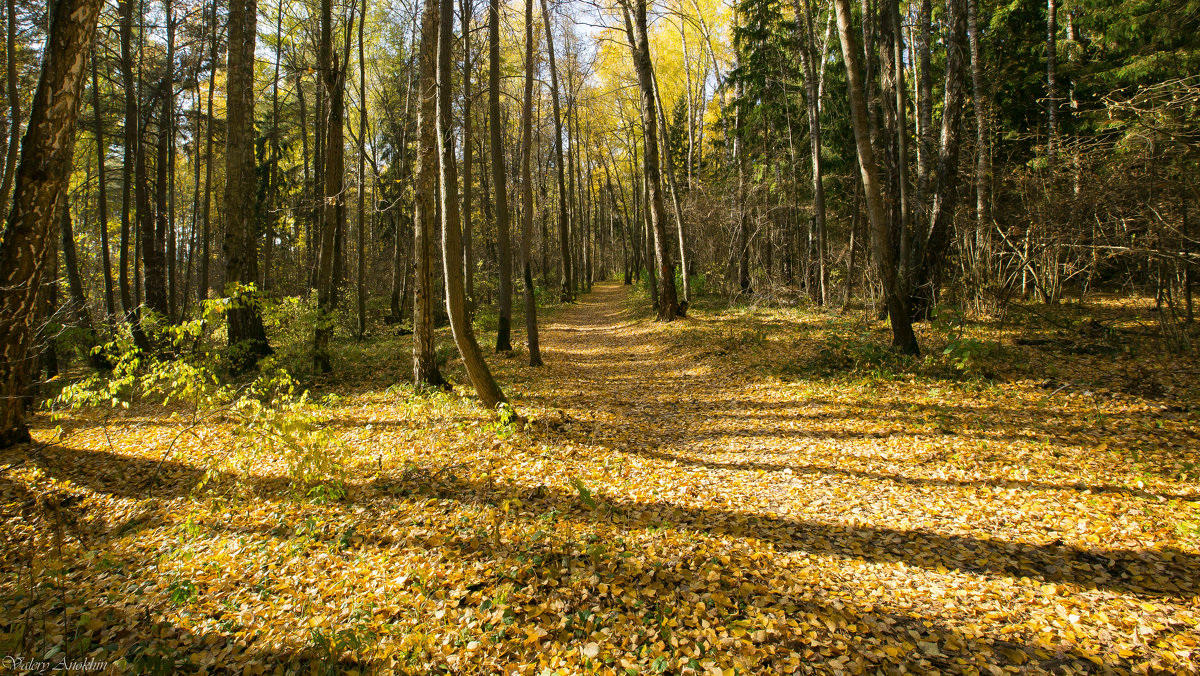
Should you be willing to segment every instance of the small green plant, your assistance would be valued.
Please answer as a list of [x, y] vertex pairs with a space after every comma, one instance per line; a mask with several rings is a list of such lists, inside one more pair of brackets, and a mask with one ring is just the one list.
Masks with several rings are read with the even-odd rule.
[[506, 438], [512, 435], [518, 428], [518, 424], [520, 417], [508, 402], [501, 402], [496, 405], [497, 418], [492, 427], [497, 435], [502, 438]]
[[315, 505], [323, 505], [332, 502], [341, 502], [346, 496], [347, 492], [344, 483], [340, 481], [331, 481], [314, 485], [308, 490], [307, 495], [310, 502]]
[[943, 355], [948, 357], [955, 368], [960, 371], [967, 373], [975, 371], [980, 358], [990, 353], [990, 347], [979, 339], [958, 337], [951, 339], [943, 351]]
[[982, 367], [982, 360], [994, 354], [998, 346], [978, 339], [966, 336], [964, 332], [966, 320], [962, 312], [953, 308], [940, 308], [933, 323], [934, 329], [947, 336], [947, 344], [941, 353], [957, 371], [971, 375], [978, 374]]
[[201, 532], [201, 529], [194, 519], [190, 514], [183, 525], [184, 530], [190, 538], [195, 538], [199, 536]]
[[172, 604], [179, 605], [185, 605], [190, 603], [197, 597], [197, 588], [195, 583], [188, 579], [182, 579], [172, 582], [168, 589], [168, 597]]
[[331, 676], [345, 672], [343, 656], [348, 652], [351, 663], [361, 665], [367, 662], [367, 652], [378, 635], [360, 620], [348, 627], [335, 631], [321, 627], [315, 627], [310, 630], [310, 648], [316, 662], [312, 673]]
[[593, 495], [591, 490], [577, 477], [571, 477], [570, 482], [576, 489], [582, 503], [591, 509], [596, 509], [598, 505], [596, 500]]

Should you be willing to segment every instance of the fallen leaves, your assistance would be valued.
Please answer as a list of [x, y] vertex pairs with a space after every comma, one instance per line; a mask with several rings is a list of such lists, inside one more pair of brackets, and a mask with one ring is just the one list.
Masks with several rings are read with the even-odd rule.
[[[779, 378], [763, 368], [770, 363], [800, 364], [819, 339], [806, 316], [693, 311], [689, 320], [664, 326], [619, 315], [620, 286], [601, 286], [547, 327], [543, 342], [548, 367], [537, 371], [504, 359], [496, 365], [501, 378], [519, 382], [526, 429], [499, 436], [486, 413], [460, 393], [419, 396], [357, 374], [356, 391], [322, 412], [352, 459], [345, 493], [290, 494], [281, 464], [256, 467], [247, 481], [218, 476], [205, 493], [192, 494], [200, 457], [228, 431], [212, 424], [160, 463], [177, 421], [146, 405], [114, 417], [110, 427], [82, 412], [62, 444], [0, 456], [2, 647], [96, 657], [132, 674], [151, 671], [458, 673], [831, 673], [1196, 672], [1199, 541], [1196, 481], [1182, 465], [1198, 461], [1192, 412], [1173, 419], [1147, 400], [1044, 389], [1037, 381], [988, 384], [973, 379], [887, 374]], [[730, 326], [760, 320], [773, 326], [736, 332]]]

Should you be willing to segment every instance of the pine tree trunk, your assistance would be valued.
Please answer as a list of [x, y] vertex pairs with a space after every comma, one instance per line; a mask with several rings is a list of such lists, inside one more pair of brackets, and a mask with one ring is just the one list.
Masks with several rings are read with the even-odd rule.
[[83, 92], [86, 63], [102, 3], [98, 0], [58, 0], [53, 7], [48, 44], [43, 56], [42, 68], [21, 150], [21, 159], [14, 173], [15, 192], [0, 240], [0, 417], [0, 448], [31, 439], [24, 418], [28, 392], [33, 376], [31, 360], [36, 319], [38, 294], [49, 266], [47, 252], [54, 249], [56, 212], [65, 200], [72, 167], [76, 123]]

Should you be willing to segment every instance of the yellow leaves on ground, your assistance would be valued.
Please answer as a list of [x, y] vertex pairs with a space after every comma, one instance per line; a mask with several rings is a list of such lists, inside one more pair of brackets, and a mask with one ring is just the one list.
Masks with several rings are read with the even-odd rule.
[[215, 422], [162, 458], [180, 423], [149, 406], [135, 407], [106, 425], [100, 416], [71, 419], [63, 443], [0, 454], [1, 567], [0, 649], [103, 659], [116, 672], [600, 674], [917, 673], [1193, 673], [1197, 670], [1198, 534], [1197, 444], [1194, 408], [1113, 392], [1106, 396], [1027, 378], [992, 383], [862, 354], [817, 316], [768, 310], [705, 312], [667, 326], [637, 319], [622, 307], [623, 287], [605, 284], [548, 324], [543, 341], [547, 368], [531, 370], [514, 358], [492, 360], [530, 424], [522, 430], [502, 430], [463, 393], [416, 396], [356, 371], [353, 390], [325, 413], [353, 460], [346, 489], [294, 494], [281, 479], [283, 464], [258, 467], [247, 481], [219, 476], [197, 496], [198, 460], [226, 432]]

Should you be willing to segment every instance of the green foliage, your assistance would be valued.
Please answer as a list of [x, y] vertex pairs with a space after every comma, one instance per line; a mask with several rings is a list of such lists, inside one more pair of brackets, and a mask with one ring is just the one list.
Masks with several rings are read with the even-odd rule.
[[508, 438], [517, 430], [520, 417], [508, 402], [501, 402], [496, 405], [497, 420], [493, 425], [497, 435], [501, 438]]
[[[207, 301], [199, 318], [176, 325], [145, 326], [151, 344], [163, 346], [157, 353], [140, 350], [128, 329], [95, 350], [102, 352], [113, 366], [108, 373], [95, 373], [66, 387], [48, 404], [56, 421], [70, 410], [97, 407], [125, 409], [141, 400], [172, 408], [174, 417], [185, 419], [185, 433], [193, 434], [196, 428], [219, 419], [230, 423], [228, 444], [205, 448], [205, 481], [231, 469], [243, 478], [264, 465], [281, 464], [294, 485], [303, 486], [339, 479], [345, 452], [332, 431], [325, 427], [321, 408], [272, 357], [261, 362], [257, 375], [245, 382], [224, 382], [221, 376], [224, 371], [225, 355], [204, 342], [208, 326], [221, 321], [230, 304], [227, 299]], [[169, 455], [184, 433], [177, 435], [165, 452]]]
[[191, 603], [197, 596], [197, 586], [192, 580], [186, 579], [173, 581], [168, 588], [168, 597], [172, 604], [179, 605], [185, 605]]
[[598, 504], [591, 490], [577, 477], [571, 477], [570, 481], [573, 487], [577, 490], [579, 498], [584, 505], [591, 509], [596, 509]]
[[893, 350], [876, 335], [869, 331], [834, 330], [827, 335], [824, 346], [817, 357], [810, 364], [810, 370], [819, 375], [830, 375], [839, 371], [872, 375], [877, 377], [888, 378], [912, 365], [912, 359]]
[[310, 629], [310, 649], [316, 660], [312, 673], [331, 676], [346, 672], [342, 666], [343, 656], [350, 652], [350, 661], [355, 664], [363, 664], [367, 658], [366, 653], [377, 638], [377, 634], [361, 619], [347, 627], [336, 630], [317, 627]]
[[327, 321], [336, 327], [340, 322], [340, 312], [335, 311], [332, 317], [324, 319], [316, 304], [315, 293], [308, 296], [288, 296], [262, 301], [260, 305], [263, 317], [264, 325], [277, 349], [276, 358], [292, 372], [297, 372], [311, 363], [311, 351], [312, 336], [314, 329], [320, 321]]
[[946, 336], [947, 343], [942, 353], [957, 371], [971, 375], [983, 375], [983, 360], [996, 355], [1000, 345], [964, 335], [965, 317], [961, 311], [953, 308], [940, 308], [933, 323], [933, 328]]
[[[700, 272], [689, 276], [689, 289], [693, 299], [704, 296], [708, 293], [708, 279], [706, 273]], [[682, 270], [677, 268], [675, 273], [676, 283], [676, 288], [681, 290], [683, 288], [682, 283]]]

